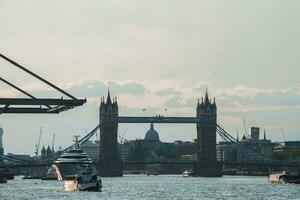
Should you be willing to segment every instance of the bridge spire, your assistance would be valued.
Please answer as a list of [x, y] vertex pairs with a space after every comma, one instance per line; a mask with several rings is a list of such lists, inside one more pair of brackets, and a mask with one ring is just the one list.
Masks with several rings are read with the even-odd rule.
[[210, 104], [209, 97], [208, 96], [208, 92], [206, 88], [205, 100], [204, 98], [204, 104], [206, 105]]
[[200, 99], [198, 97], [197, 109], [201, 108], [200, 107], [200, 101], [199, 103]]
[[108, 93], [107, 97], [106, 104], [112, 104], [111, 98], [110, 95], [110, 91], [108, 87]]

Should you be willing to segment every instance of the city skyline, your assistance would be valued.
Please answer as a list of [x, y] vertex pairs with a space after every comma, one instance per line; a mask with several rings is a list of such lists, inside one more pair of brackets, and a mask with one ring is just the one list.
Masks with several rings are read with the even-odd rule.
[[[19, 153], [23, 152], [33, 154], [40, 126], [45, 127], [44, 145], [51, 144], [52, 133], [56, 133], [57, 145], [65, 146], [71, 143], [73, 134], [85, 135], [85, 129], [92, 130], [98, 122], [98, 111], [101, 96], [106, 95], [108, 86], [113, 96], [117, 96], [120, 107], [120, 114], [127, 115], [152, 116], [158, 114], [173, 116], [195, 116], [197, 100], [203, 96], [207, 87], [211, 97], [216, 97], [218, 109], [218, 121], [235, 136], [236, 128], [242, 133], [244, 129], [242, 120], [245, 116], [248, 126], [258, 126], [267, 130], [267, 138], [278, 141], [283, 140], [281, 129], [284, 129], [287, 140], [298, 140], [300, 99], [300, 85], [298, 79], [298, 45], [300, 41], [299, 30], [300, 30], [298, 8], [300, 3], [296, 1], [283, 2], [279, 1], [247, 2], [230, 1], [225, 4], [220, 1], [191, 1], [187, 2], [173, 1], [173, 3], [136, 1], [129, 3], [125, 1], [89, 1], [79, 3], [67, 1], [36, 2], [0, 1], [0, 20], [2, 27], [0, 34], [1, 52], [49, 80], [77, 97], [87, 97], [88, 102], [84, 106], [56, 115], [11, 115], [5, 114], [0, 116], [0, 124], [4, 129], [4, 142], [5, 152]], [[60, 97], [60, 95], [48, 90], [41, 84], [29, 78], [2, 60], [0, 62], [1, 76], [39, 97]], [[192, 125], [155, 125], [163, 141], [184, 140], [191, 140], [196, 137], [196, 128]], [[132, 139], [142, 137], [149, 125], [120, 125], [118, 133], [122, 134], [128, 128], [125, 138]], [[1, 84], [1, 97], [21, 97], [19, 93]]]

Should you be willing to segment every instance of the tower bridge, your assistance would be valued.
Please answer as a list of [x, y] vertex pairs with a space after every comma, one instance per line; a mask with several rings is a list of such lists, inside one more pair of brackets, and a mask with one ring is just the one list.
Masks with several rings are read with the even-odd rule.
[[101, 102], [99, 110], [100, 138], [100, 159], [96, 166], [101, 176], [122, 176], [122, 168], [123, 164], [118, 153], [118, 123], [179, 123], [194, 124], [196, 125], [197, 139], [197, 159], [194, 171], [200, 176], [213, 177], [220, 176], [222, 175], [221, 166], [217, 161], [216, 154], [216, 143], [217, 121], [217, 107], [214, 99], [213, 103], [209, 98], [207, 91], [204, 98], [197, 104], [195, 117], [167, 117], [159, 116], [153, 117], [119, 116], [117, 99], [115, 98], [111, 99], [110, 92], [108, 92], [107, 99], [101, 98]]

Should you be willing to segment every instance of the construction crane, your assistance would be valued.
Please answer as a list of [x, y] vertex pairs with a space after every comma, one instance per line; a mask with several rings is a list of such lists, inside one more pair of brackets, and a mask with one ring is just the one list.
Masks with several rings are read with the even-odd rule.
[[248, 137], [248, 133], [246, 125], [245, 118], [243, 116], [243, 122], [245, 131], [245, 135], [247, 139]]
[[124, 131], [122, 136], [119, 136], [119, 143], [122, 144], [124, 143], [124, 137], [127, 131], [127, 127]]
[[282, 127], [281, 131], [282, 137], [284, 141], [286, 141], [285, 132], [284, 134], [284, 129]]
[[54, 152], [54, 147], [55, 137], [55, 133], [53, 134], [52, 147], [52, 152]]
[[35, 153], [36, 157], [38, 157], [40, 144], [42, 133], [42, 126], [41, 126], [39, 135], [37, 144], [35, 146]]
[[236, 129], [237, 137], [237, 141], [239, 141], [239, 133], [237, 127]]

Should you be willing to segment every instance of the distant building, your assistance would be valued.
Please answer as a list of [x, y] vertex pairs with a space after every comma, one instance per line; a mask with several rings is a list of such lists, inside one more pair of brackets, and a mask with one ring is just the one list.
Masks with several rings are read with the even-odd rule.
[[[217, 146], [217, 157], [219, 161], [232, 162], [253, 162], [257, 161], [247, 153], [247, 151], [258, 152], [256, 153], [263, 154], [266, 158], [270, 159], [272, 158], [273, 150], [273, 146], [274, 146], [271, 142], [271, 140], [267, 140], [266, 137], [266, 133], [264, 133], [264, 137], [263, 139], [259, 139], [259, 128], [253, 127], [251, 129], [251, 138], [248, 138], [244, 135], [241, 140], [236, 143], [226, 142], [220, 142]], [[238, 149], [235, 147], [237, 147], [241, 150], [236, 150]]]
[[196, 149], [197, 141], [191, 142], [187, 141], [183, 141], [180, 140], [176, 141], [175, 140], [174, 144], [176, 148], [176, 152], [177, 156], [181, 156], [190, 155], [196, 154]]
[[41, 153], [41, 159], [47, 159], [52, 158], [55, 152], [51, 150], [50, 146], [48, 144], [48, 146], [46, 149], [44, 145], [42, 148]]
[[251, 127], [250, 130], [250, 135], [252, 140], [259, 140], [260, 130], [258, 127]]
[[95, 141], [95, 142], [88, 140], [86, 143], [81, 146], [81, 148], [84, 152], [88, 154], [90, 158], [94, 161], [98, 161], [100, 157], [99, 158], [100, 150], [100, 145], [99, 141]]
[[150, 129], [147, 131], [143, 140], [141, 139], [126, 141], [122, 144], [120, 144], [120, 148], [119, 148], [121, 159], [125, 161], [130, 160], [158, 160], [158, 156], [157, 154], [159, 149], [161, 145], [158, 132], [154, 129], [154, 126], [152, 122], [150, 125]]
[[119, 144], [119, 148], [121, 159], [124, 161], [143, 161], [166, 160], [171, 160], [183, 158], [187, 157], [189, 158], [196, 153], [196, 143], [194, 142], [175, 141], [174, 143], [161, 142], [158, 133], [155, 129], [153, 124], [151, 122], [149, 130], [146, 133], [144, 139], [139, 139], [126, 141], [122, 144]]
[[286, 141], [284, 142], [278, 142], [274, 144], [273, 158], [279, 160], [300, 160], [300, 141]]

